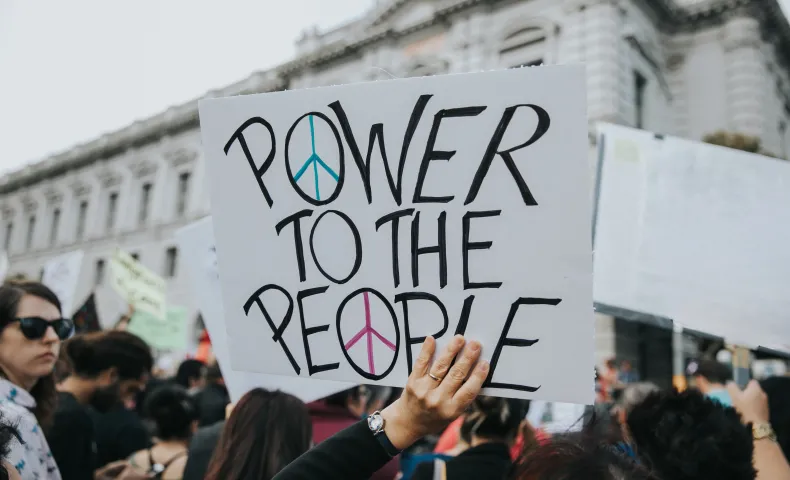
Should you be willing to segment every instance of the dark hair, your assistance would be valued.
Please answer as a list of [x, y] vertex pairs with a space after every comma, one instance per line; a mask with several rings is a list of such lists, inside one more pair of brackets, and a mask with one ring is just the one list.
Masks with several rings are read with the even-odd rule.
[[517, 461], [510, 476], [511, 480], [660, 480], [653, 473], [638, 464], [636, 460], [629, 456], [629, 452], [598, 437], [587, 432], [555, 435], [546, 443], [523, 453]]
[[[16, 427], [7, 423], [0, 414], [0, 461], [5, 461], [10, 452], [12, 442], [15, 438], [18, 442], [22, 442], [20, 434]], [[0, 465], [0, 480], [9, 480], [9, 473], [1, 463]]]
[[643, 402], [632, 409], [626, 421], [640, 457], [645, 463], [655, 469], [663, 478], [677, 480], [754, 480], [756, 473], [752, 463], [753, 443], [751, 428], [741, 423], [741, 418], [733, 408], [725, 407], [693, 390], [687, 390], [681, 393], [675, 391], [654, 393], [647, 396]]
[[223, 379], [223, 376], [219, 364], [215, 360], [206, 370], [206, 381], [210, 383], [215, 383]]
[[198, 418], [198, 411], [194, 400], [188, 393], [186, 389], [178, 385], [164, 385], [151, 392], [146, 399], [144, 408], [146, 413], [146, 417], [152, 419], [156, 426], [157, 438], [164, 440], [178, 439], [185, 440], [191, 437], [193, 424]]
[[350, 388], [325, 397], [324, 401], [325, 405], [347, 408], [349, 401], [357, 401], [361, 396], [362, 390], [362, 386], [356, 386], [351, 388]]
[[244, 395], [235, 407], [224, 428], [207, 470], [205, 480], [270, 480], [282, 469], [309, 449], [312, 441], [312, 425], [306, 405], [296, 397], [279, 391], [272, 392], [257, 387]]
[[[16, 317], [20, 300], [26, 295], [37, 297], [55, 306], [62, 315], [61, 304], [55, 293], [47, 287], [39, 282], [24, 281], [7, 282], [0, 287], [0, 332]], [[46, 430], [51, 426], [57, 404], [57, 394], [54, 370], [51, 374], [39, 379], [29, 393], [37, 401], [33, 412], [40, 425]], [[0, 375], [6, 377], [5, 373], [0, 369]]]
[[185, 388], [190, 388], [190, 381], [202, 379], [206, 372], [206, 367], [204, 363], [199, 360], [193, 359], [186, 359], [179, 366], [175, 378], [175, 383], [184, 387]]
[[712, 383], [721, 384], [725, 384], [730, 381], [733, 377], [732, 369], [727, 365], [712, 359], [702, 359], [696, 362], [696, 370], [690, 373], [695, 376], [700, 376]]
[[529, 401], [486, 396], [481, 395], [474, 400], [465, 416], [460, 429], [461, 438], [469, 444], [473, 436], [486, 439], [508, 443], [513, 441], [517, 435], [521, 424], [525, 418], [529, 407]]
[[761, 387], [768, 396], [770, 422], [777, 436], [777, 439], [783, 451], [786, 458], [790, 458], [790, 377], [771, 377], [760, 382]]
[[151, 349], [140, 337], [125, 331], [104, 331], [77, 335], [64, 343], [65, 354], [71, 365], [73, 374], [85, 378], [94, 378], [102, 372], [113, 367], [117, 369], [120, 379], [138, 379], [151, 371], [153, 364]]

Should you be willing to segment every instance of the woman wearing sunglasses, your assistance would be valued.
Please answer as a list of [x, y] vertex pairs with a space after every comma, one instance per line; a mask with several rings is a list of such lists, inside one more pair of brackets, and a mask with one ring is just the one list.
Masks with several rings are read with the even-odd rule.
[[42, 430], [50, 426], [56, 405], [57, 394], [53, 371], [60, 352], [61, 342], [73, 334], [73, 325], [70, 320], [62, 318], [60, 303], [56, 295], [42, 284], [35, 282], [20, 282], [0, 285], [0, 413], [20, 431], [21, 441], [12, 440], [6, 461], [14, 466], [23, 479], [38, 478], [52, 480], [59, 480], [61, 476], [53, 458]]

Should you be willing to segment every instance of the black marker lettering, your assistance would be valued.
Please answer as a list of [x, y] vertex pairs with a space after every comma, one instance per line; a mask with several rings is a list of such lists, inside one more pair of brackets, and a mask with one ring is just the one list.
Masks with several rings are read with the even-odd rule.
[[[449, 324], [449, 317], [446, 309], [444, 305], [435, 295], [424, 292], [405, 292], [395, 296], [394, 303], [402, 302], [404, 329], [405, 344], [408, 374], [412, 373], [412, 345], [418, 344], [422, 344], [427, 336], [413, 337], [410, 336], [410, 329], [408, 307], [408, 302], [412, 300], [427, 300], [432, 302], [438, 306], [441, 312], [443, 321], [442, 328], [432, 336], [436, 339], [442, 337], [447, 331]], [[424, 322], [424, 318], [420, 318], [420, 322]]]
[[442, 160], [449, 161], [456, 153], [456, 151], [448, 151], [434, 150], [438, 132], [442, 119], [447, 118], [477, 116], [488, 107], [482, 106], [475, 107], [467, 107], [443, 110], [436, 113], [428, 138], [425, 151], [419, 168], [417, 180], [413, 196], [413, 203], [448, 203], [454, 198], [453, 196], [433, 197], [422, 196], [422, 190], [429, 166], [431, 161], [436, 160]]
[[294, 241], [300, 282], [304, 282], [306, 279], [303, 245], [301, 233], [300, 219], [311, 216], [313, 210], [305, 209], [288, 216], [275, 225], [276, 234], [279, 235], [282, 229], [290, 223], [293, 223], [294, 227]]
[[400, 282], [399, 269], [399, 218], [406, 216], [411, 216], [414, 211], [413, 207], [409, 209], [399, 210], [381, 217], [375, 222], [376, 232], [383, 225], [391, 221], [392, 223], [392, 254], [393, 276], [394, 287], [398, 287]]
[[[278, 342], [286, 355], [296, 374], [300, 375], [300, 368], [282, 337], [291, 319], [293, 311], [293, 299], [284, 288], [274, 284], [270, 284], [262, 287], [252, 294], [244, 305], [244, 309], [245, 315], [248, 315], [253, 303], [257, 304], [260, 310], [264, 316], [273, 333], [273, 341]], [[286, 313], [279, 327], [275, 325], [271, 317], [263, 304], [261, 297], [267, 290], [276, 290], [283, 294], [287, 299], [289, 305]]]
[[312, 360], [311, 353], [308, 340], [308, 336], [329, 330], [330, 326], [329, 324], [307, 328], [306, 325], [303, 304], [303, 299], [315, 295], [324, 293], [328, 289], [328, 285], [309, 289], [298, 292], [297, 297], [297, 302], [299, 309], [303, 341], [308, 370], [309, 375], [339, 368], [339, 363], [326, 364], [322, 365], [313, 365]]
[[[496, 155], [500, 156], [514, 179], [517, 185], [525, 205], [530, 206], [538, 205], [519, 171], [512, 156], [512, 153], [533, 144], [546, 133], [550, 125], [550, 116], [542, 107], [531, 104], [522, 104], [506, 108], [500, 121], [492, 137], [479, 167], [474, 177], [464, 204], [467, 205], [474, 201]], [[527, 107], [535, 111], [538, 117], [538, 124], [531, 138], [521, 145], [502, 151], [497, 151], [516, 110], [520, 107]]]
[[454, 335], [465, 335], [466, 330], [471, 312], [471, 308], [474, 301], [475, 297], [474, 295], [469, 295], [464, 301], [461, 314]]
[[[316, 220], [311, 230], [309, 240], [311, 255], [316, 266], [321, 273], [329, 280], [337, 284], [343, 284], [349, 281], [358, 271], [361, 265], [362, 255], [362, 249], [361, 238], [358, 230], [350, 218], [345, 214], [339, 211], [333, 210], [327, 210], [320, 215]], [[317, 226], [323, 217], [329, 213], [333, 213], [343, 220], [349, 228], [354, 238], [355, 254], [355, 260], [352, 269], [346, 277], [341, 279], [337, 279], [332, 276], [322, 267], [317, 258], [314, 246], [314, 237]]]
[[546, 305], [555, 306], [561, 302], [561, 299], [534, 298], [525, 298], [521, 297], [512, 304], [506, 321], [490, 362], [490, 373], [483, 386], [485, 388], [499, 388], [530, 392], [537, 391], [540, 387], [525, 386], [516, 384], [498, 383], [493, 382], [493, 375], [502, 351], [505, 346], [520, 347], [525, 347], [533, 345], [539, 341], [536, 339], [532, 340], [518, 339], [507, 337], [510, 328], [517, 312], [521, 305]]
[[[294, 190], [301, 198], [312, 205], [316, 206], [329, 204], [338, 197], [342, 189], [345, 178], [345, 159], [344, 161], [345, 150], [336, 126], [327, 116], [319, 112], [308, 112], [297, 119], [292, 125], [288, 131], [286, 137], [284, 156], [286, 170], [288, 179]], [[330, 197], [324, 200], [315, 199], [304, 193], [295, 180], [291, 167], [289, 154], [291, 137], [295, 129], [303, 118], [313, 116], [321, 119], [328, 124], [335, 138], [338, 149], [338, 157], [339, 169], [336, 187]]]
[[481, 282], [483, 283], [470, 282], [469, 277], [469, 250], [485, 250], [490, 249], [493, 243], [492, 241], [480, 242], [470, 242], [470, 222], [472, 218], [482, 218], [498, 216], [501, 214], [501, 210], [491, 211], [467, 212], [462, 219], [462, 255], [463, 283], [464, 289], [500, 288], [503, 282]]
[[419, 247], [419, 228], [420, 212], [418, 211], [414, 217], [411, 227], [411, 257], [412, 275], [413, 287], [419, 286], [419, 272], [418, 261], [420, 255], [435, 253], [439, 253], [439, 278], [440, 288], [444, 288], [447, 283], [447, 263], [446, 240], [446, 212], [439, 213], [438, 222], [438, 244], [435, 246]]
[[[273, 200], [263, 182], [262, 178], [270, 166], [275, 156], [276, 150], [276, 143], [274, 131], [271, 125], [265, 120], [260, 117], [253, 117], [244, 122], [231, 136], [224, 148], [226, 156], [234, 141], [238, 141], [249, 164], [255, 176], [260, 189], [264, 196], [270, 208], [273, 204]], [[253, 124], [258, 124], [262, 125], [267, 129], [271, 139], [271, 149], [267, 157], [264, 161], [260, 168], [257, 167], [250, 151], [244, 135], [244, 131]]]

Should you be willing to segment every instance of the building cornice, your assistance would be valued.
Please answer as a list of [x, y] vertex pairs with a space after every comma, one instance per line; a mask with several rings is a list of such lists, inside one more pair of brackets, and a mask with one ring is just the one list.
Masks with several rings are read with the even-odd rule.
[[[397, 31], [385, 22], [411, 0], [392, 0], [359, 22], [364, 28], [353, 30], [359, 33], [328, 44], [265, 72], [258, 72], [235, 84], [209, 92], [201, 98], [209, 98], [268, 92], [287, 89], [289, 78], [307, 70], [319, 68], [329, 63], [360, 54], [367, 46], [384, 41], [392, 41], [435, 26], [447, 23], [452, 15], [478, 6], [491, 7], [506, 0], [449, 0], [439, 3], [430, 19]], [[96, 139], [22, 168], [0, 178], [0, 196], [42, 181], [120, 154], [128, 150], [141, 147], [198, 126], [198, 99], [195, 99]], [[644, 4], [656, 13], [660, 29], [672, 33], [681, 33], [709, 24], [721, 24], [732, 13], [746, 9], [759, 20], [764, 32], [773, 32], [774, 36], [765, 35], [774, 42], [785, 67], [790, 69], [790, 25], [777, 0], [702, 0], [695, 5], [681, 8], [672, 0], [643, 0]]]

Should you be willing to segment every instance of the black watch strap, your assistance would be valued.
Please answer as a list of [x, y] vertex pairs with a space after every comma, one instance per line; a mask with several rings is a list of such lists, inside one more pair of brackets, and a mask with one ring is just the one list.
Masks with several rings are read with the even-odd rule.
[[386, 453], [391, 457], [395, 457], [401, 453], [391, 442], [384, 431], [379, 432], [373, 435], [382, 446]]

